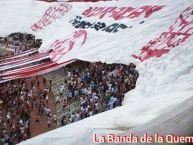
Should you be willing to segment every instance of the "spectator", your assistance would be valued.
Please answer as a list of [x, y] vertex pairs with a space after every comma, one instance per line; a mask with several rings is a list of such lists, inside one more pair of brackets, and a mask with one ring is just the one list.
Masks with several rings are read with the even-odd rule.
[[67, 71], [65, 78], [66, 88], [66, 92], [67, 100], [71, 103], [63, 105], [63, 110], [69, 105], [73, 102], [72, 97], [75, 100], [79, 99], [80, 105], [80, 111], [74, 114], [70, 111], [68, 113], [68, 123], [73, 123], [71, 122], [77, 121], [81, 118], [82, 119], [104, 111], [109, 110], [121, 105], [124, 95], [128, 91], [135, 88], [135, 84], [138, 77], [138, 73], [135, 69], [135, 65], [131, 63], [129, 66], [124, 65], [120, 64], [111, 64], [93, 63], [81, 62], [76, 64], [68, 65], [66, 69]]

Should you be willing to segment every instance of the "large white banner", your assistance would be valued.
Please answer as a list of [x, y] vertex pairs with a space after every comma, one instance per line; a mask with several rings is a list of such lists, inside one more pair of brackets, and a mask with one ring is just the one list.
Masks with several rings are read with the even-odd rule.
[[[22, 30], [32, 33], [37, 37], [43, 39], [43, 44], [39, 50], [40, 54], [36, 56], [26, 59], [20, 59], [19, 64], [11, 62], [10, 66], [4, 66], [1, 70], [5, 68], [9, 69], [13, 67], [21, 66], [41, 60], [40, 55], [43, 52], [42, 59], [46, 58], [43, 56], [49, 56], [52, 62], [59, 65], [62, 63], [79, 59], [93, 62], [96, 61], [100, 61], [110, 63], [122, 63], [127, 64], [131, 62], [142, 62], [151, 58], [160, 57], [165, 54], [167, 54], [172, 49], [186, 42], [193, 33], [193, 14], [192, 16], [193, 6], [190, 4], [182, 5], [177, 8], [173, 5], [168, 5], [168, 1], [158, 2], [152, 1], [137, 3], [134, 1], [118, 1], [91, 3], [69, 3], [59, 2], [47, 3], [36, 0], [30, 8], [31, 3], [22, 0], [26, 5], [27, 9], [23, 9], [21, 16], [19, 10], [23, 6], [18, 6], [8, 9], [7, 12], [14, 13], [11, 11], [19, 11], [15, 16], [15, 18], [19, 17], [21, 19], [14, 22], [5, 15], [2, 19], [6, 19], [10, 22], [5, 25], [6, 29], [1, 29], [6, 35], [10, 32], [18, 31], [18, 29], [23, 28]], [[24, 27], [21, 22], [26, 18], [26, 23]], [[12, 28], [13, 23], [19, 27]], [[33, 11], [30, 14], [31, 19], [29, 19], [29, 11]], [[5, 26], [2, 20], [2, 22], [1, 26]], [[5, 4], [8, 3], [4, 1]]]
[[[49, 145], [57, 144], [66, 145], [93, 145], [92, 134], [98, 134], [119, 133], [126, 129], [134, 128], [144, 129], [143, 131], [149, 133], [148, 129], [141, 128], [141, 125], [150, 126], [157, 124], [156, 120], [148, 125], [149, 121], [173, 109], [178, 105], [180, 111], [182, 106], [187, 106], [186, 100], [190, 102], [189, 107], [191, 108], [191, 103], [188, 99], [193, 95], [192, 83], [193, 85], [193, 59], [193, 50], [192, 46], [193, 38], [193, 7], [192, 0], [125, 0], [105, 2], [89, 3], [62, 3], [58, 2], [48, 3], [40, 1], [28, 0], [0, 0], [0, 32], [1, 36], [6, 36], [14, 32], [22, 32], [30, 33], [43, 40], [43, 44], [39, 50], [39, 54], [29, 58], [29, 52], [16, 56], [17, 60], [11, 58], [1, 61], [0, 70], [3, 66], [6, 70], [0, 76], [5, 81], [21, 77], [31, 76], [52, 71], [61, 67], [78, 59], [94, 62], [99, 61], [110, 63], [122, 63], [127, 64], [134, 61], [139, 72], [139, 77], [137, 81], [136, 88], [126, 94], [124, 100], [124, 105], [115, 109], [88, 118], [47, 133], [30, 140], [21, 143], [21, 145], [40, 145], [44, 144]], [[158, 119], [160, 124], [160, 118], [164, 120], [172, 120], [171, 122], [176, 124], [176, 119], [171, 117], [181, 116], [177, 123], [181, 125], [165, 129], [170, 133], [175, 129], [186, 133], [187, 126], [191, 127], [192, 123], [184, 124], [185, 117], [173, 110], [172, 115], [165, 118], [162, 116]], [[34, 65], [30, 62], [35, 62], [34, 58], [41, 59], [45, 57], [49, 57], [51, 61]], [[10, 68], [19, 64], [19, 68]], [[168, 128], [168, 122], [164, 123]], [[28, 62], [28, 65], [23, 65]]]
[[[124, 1], [125, 2], [118, 2], [79, 4], [80, 5], [72, 4], [58, 3], [47, 8], [45, 12], [40, 19], [31, 26], [32, 30], [38, 35], [38, 33], [45, 34], [47, 40], [49, 34], [49, 41], [46, 41], [39, 51], [41, 52], [45, 52], [52, 49], [53, 50], [50, 54], [51, 60], [57, 63], [61, 63], [70, 59], [79, 59], [91, 61], [99, 61], [112, 63], [116, 62], [123, 63], [127, 63], [135, 61], [144, 61], [153, 57], [159, 57], [169, 52], [170, 50], [183, 43], [192, 35], [193, 23], [192, 11], [193, 7], [192, 5], [181, 7], [175, 10], [173, 5], [167, 5], [167, 3], [163, 3], [150, 2], [145, 4], [141, 3], [133, 3], [133, 1], [128, 2]], [[170, 15], [169, 19], [164, 18], [165, 15]]]

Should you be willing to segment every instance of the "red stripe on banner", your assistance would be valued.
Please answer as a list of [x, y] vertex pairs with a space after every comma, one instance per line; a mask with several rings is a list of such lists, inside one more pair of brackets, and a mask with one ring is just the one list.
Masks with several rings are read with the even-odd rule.
[[54, 63], [50, 61], [51, 62], [42, 63], [44, 64], [40, 64], [33, 66], [35, 65], [31, 66], [27, 66], [23, 68], [19, 68], [14, 70], [11, 70], [6, 72], [1, 75], [0, 76], [6, 76], [19, 74], [23, 72], [28, 72], [29, 71], [38, 69], [44, 67], [48, 66]]
[[18, 58], [23, 57], [30, 54], [37, 52], [38, 52], [37, 48], [36, 50], [32, 49], [34, 50], [26, 51], [17, 55], [15, 55], [11, 57], [10, 57], [0, 60], [0, 62], [3, 62], [10, 61], [10, 60]]
[[24, 62], [29, 61], [36, 59], [46, 56], [48, 56], [48, 54], [37, 54], [35, 55], [34, 55], [26, 57], [27, 56], [18, 59], [3, 63], [0, 63], [0, 66], [9, 65], [13, 65], [20, 62], [22, 62], [26, 61]]
[[5, 73], [1, 74], [0, 73], [0, 77], [4, 77], [15, 76], [22, 75], [20, 76], [25, 75], [27, 78], [28, 76], [28, 75], [45, 70], [51, 68], [52, 70], [50, 71], [53, 71], [52, 67], [53, 68], [57, 66], [61, 65], [65, 66], [68, 62], [69, 65], [69, 61], [71, 63], [75, 60], [73, 59], [60, 64], [55, 63], [50, 61], [51, 62], [48, 62], [34, 66], [29, 66], [24, 68], [13, 70], [15, 71], [11, 70]]
[[23, 73], [22, 72], [21, 77], [25, 77], [30, 75], [39, 74], [41, 72], [43, 72], [49, 69], [50, 69], [51, 66], [51, 70], [50, 71], [56, 70], [53, 68], [58, 68], [60, 65], [60, 67], [65, 66], [70, 63], [74, 61], [70, 60], [68, 61], [67, 61], [63, 63], [60, 64], [54, 63], [50, 66], [48, 66], [44, 68], [40, 68], [37, 70], [33, 70], [30, 72]]
[[10, 70], [14, 71], [14, 69], [22, 68], [22, 67], [34, 65], [34, 63], [39, 63], [40, 65], [40, 61], [45, 59], [50, 57], [47, 57], [49, 56], [42, 58], [43, 57], [37, 58], [32, 59], [34, 60], [26, 61], [21, 63], [13, 64], [15, 65], [3, 66], [1, 67], [0, 70], [1, 71], [5, 72]]
[[31, 69], [31, 71], [27, 71], [27, 68], [25, 68], [25, 71], [21, 73], [22, 72], [18, 73], [14, 74], [16, 75], [7, 75], [6, 77], [2, 77], [2, 80], [0, 82], [1, 83], [15, 79], [21, 78], [25, 78], [34, 76], [50, 72], [58, 69], [62, 67], [66, 66], [66, 65], [76, 61], [75, 59], [70, 59], [72, 60], [69, 60], [60, 64], [57, 64], [53, 62], [49, 63], [51, 62], [47, 62], [51, 65], [46, 65], [48, 66], [44, 67], [37, 69]]

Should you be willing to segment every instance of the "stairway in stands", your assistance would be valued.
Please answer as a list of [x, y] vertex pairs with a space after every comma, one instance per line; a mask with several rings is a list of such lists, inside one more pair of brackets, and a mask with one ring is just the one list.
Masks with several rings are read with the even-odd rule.
[[[58, 127], [60, 127], [61, 117], [62, 119], [63, 115], [67, 115], [70, 109], [71, 112], [75, 112], [80, 109], [80, 106], [79, 101], [74, 101], [71, 103], [70, 104], [68, 103], [67, 107], [63, 108], [63, 101], [68, 98], [67, 97], [66, 95], [67, 89], [65, 82], [64, 84], [65, 80], [65, 76], [67, 76], [67, 72], [65, 68], [63, 68], [65, 67], [61, 68], [55, 71], [45, 74], [44, 76], [47, 80], [49, 83], [49, 80], [52, 80], [52, 84], [51, 89], [53, 94], [55, 98], [55, 101], [59, 101], [61, 103], [57, 103], [56, 107], [57, 123]], [[65, 85], [64, 86], [64, 94], [60, 97], [59, 98], [59, 100], [56, 100], [57, 95], [58, 96], [60, 96], [59, 89], [61, 84]]]

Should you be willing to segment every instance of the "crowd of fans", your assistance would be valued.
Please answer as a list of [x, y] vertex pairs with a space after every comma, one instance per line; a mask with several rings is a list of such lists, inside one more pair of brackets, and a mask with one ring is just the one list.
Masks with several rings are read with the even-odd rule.
[[[40, 78], [39, 80], [37, 76], [36, 79], [27, 82], [25, 79], [21, 79], [2, 84], [0, 84], [0, 99], [3, 101], [4, 107], [3, 113], [5, 113], [4, 117], [0, 117], [0, 144], [7, 145], [12, 145], [18, 143], [31, 137], [31, 134], [30, 127], [32, 123], [37, 123], [37, 125], [41, 126], [39, 117], [44, 115], [47, 120], [47, 122], [48, 130], [53, 124], [55, 127], [56, 123], [56, 114], [52, 114], [52, 112], [48, 105], [49, 96], [49, 91], [46, 86], [46, 81], [44, 78], [44, 89], [40, 88]], [[36, 120], [32, 121], [30, 113], [33, 111], [37, 113], [36, 118]]]
[[42, 40], [40, 39], [35, 39], [35, 36], [31, 34], [16, 32], [18, 33], [13, 33], [6, 37], [1, 37], [0, 40], [0, 44], [4, 46], [6, 47], [4, 48], [8, 48], [10, 49], [15, 53], [13, 54], [18, 54], [24, 51], [31, 50], [29, 49], [39, 48], [41, 46], [42, 42]]
[[[121, 105], [125, 93], [135, 88], [136, 82], [139, 75], [135, 68], [134, 64], [127, 65], [119, 64], [91, 63], [78, 61], [65, 67], [67, 74], [63, 76], [65, 78], [65, 82], [58, 87], [60, 95], [55, 98], [57, 103], [62, 103], [63, 109], [75, 101], [79, 102], [79, 110], [68, 110], [67, 115], [64, 115], [60, 121], [61, 126], [78, 121], [80, 120], [114, 108]], [[19, 79], [14, 81], [10, 81], [6, 83], [0, 84], [0, 102], [3, 101], [4, 110], [4, 115], [0, 119], [0, 144], [9, 145], [18, 143], [31, 137], [31, 123], [40, 123], [39, 115], [46, 116], [48, 130], [52, 126], [57, 126], [57, 116], [53, 113], [49, 107], [49, 98], [51, 90], [51, 80], [49, 81], [49, 90], [45, 79], [43, 79], [44, 89], [40, 88], [40, 81], [37, 77], [29, 83], [24, 79]], [[4, 38], [0, 37], [0, 45], [14, 50], [14, 55], [33, 48], [39, 48], [42, 43], [41, 39], [36, 39], [32, 34], [20, 33], [13, 33]], [[37, 116], [34, 122], [31, 120], [31, 112], [36, 112]], [[66, 99], [62, 102], [58, 102], [57, 98], [61, 98], [62, 96], [66, 96]]]
[[[40, 127], [41, 126], [40, 122], [42, 118], [42, 116], [46, 116], [44, 121], [46, 121], [48, 130], [52, 127], [52, 128], [56, 128], [56, 114], [52, 114], [52, 112], [48, 104], [50, 93], [46, 86], [46, 81], [44, 78], [44, 88], [40, 88], [40, 81], [42, 80], [37, 77], [35, 78], [37, 79], [31, 78], [33, 81], [29, 82], [24, 79], [20, 79], [12, 81], [7, 82], [0, 84], [0, 115], [1, 113], [0, 122], [0, 144], [7, 145], [17, 144], [18, 143], [31, 137], [31, 124], [37, 123]], [[0, 60], [20, 53], [28, 50], [40, 47], [42, 43], [42, 39], [36, 39], [32, 34], [22, 33], [13, 33], [5, 37], [0, 37], [0, 49], [1, 51], [0, 56]], [[33, 114], [33, 119], [32, 120], [31, 112], [35, 113], [36, 120]]]
[[[62, 103], [64, 109], [77, 100], [79, 103], [79, 110], [68, 110], [67, 115], [63, 115], [62, 119], [60, 121], [61, 126], [72, 123], [105, 111], [110, 110], [116, 107], [121, 105], [125, 93], [135, 88], [136, 82], [139, 75], [135, 68], [136, 66], [132, 63], [129, 65], [117, 64], [93, 63], [78, 61], [69, 65], [65, 69], [67, 73], [63, 77], [65, 78], [65, 82], [58, 87], [59, 91], [59, 95], [55, 99], [63, 97], [61, 96], [66, 96], [66, 99], [62, 102], [55, 102], [58, 103]], [[0, 84], [0, 100], [3, 100], [5, 115], [0, 118], [0, 142], [6, 145], [10, 145], [18, 143], [31, 137], [31, 132], [30, 128], [32, 123], [40, 123], [39, 115], [46, 116], [46, 120], [48, 130], [52, 126], [57, 126], [57, 115], [53, 113], [49, 107], [49, 98], [51, 90], [52, 81], [50, 79], [49, 85], [49, 89], [46, 83], [46, 79], [43, 79], [44, 88], [40, 88], [40, 82], [37, 76], [30, 83], [25, 81], [25, 79], [21, 79]], [[32, 122], [30, 115], [32, 111], [37, 113], [37, 117], [34, 122]]]
[[[68, 99], [63, 102], [64, 109], [68, 104], [68, 103], [78, 99], [80, 103], [80, 110], [74, 112], [70, 109], [68, 115], [64, 115], [61, 120], [61, 125], [63, 126], [70, 123], [89, 117], [101, 112], [112, 109], [116, 107], [121, 105], [123, 98], [124, 94], [130, 90], [135, 88], [136, 81], [139, 75], [135, 68], [136, 66], [132, 63], [128, 66], [121, 64], [116, 64], [94, 63], [90, 63], [82, 62], [75, 67], [71, 65], [67, 67], [67, 76], [65, 76], [66, 80], [64, 85], [62, 83], [59, 88], [60, 96], [62, 96], [64, 92]], [[66, 92], [63, 86], [67, 86]]]

